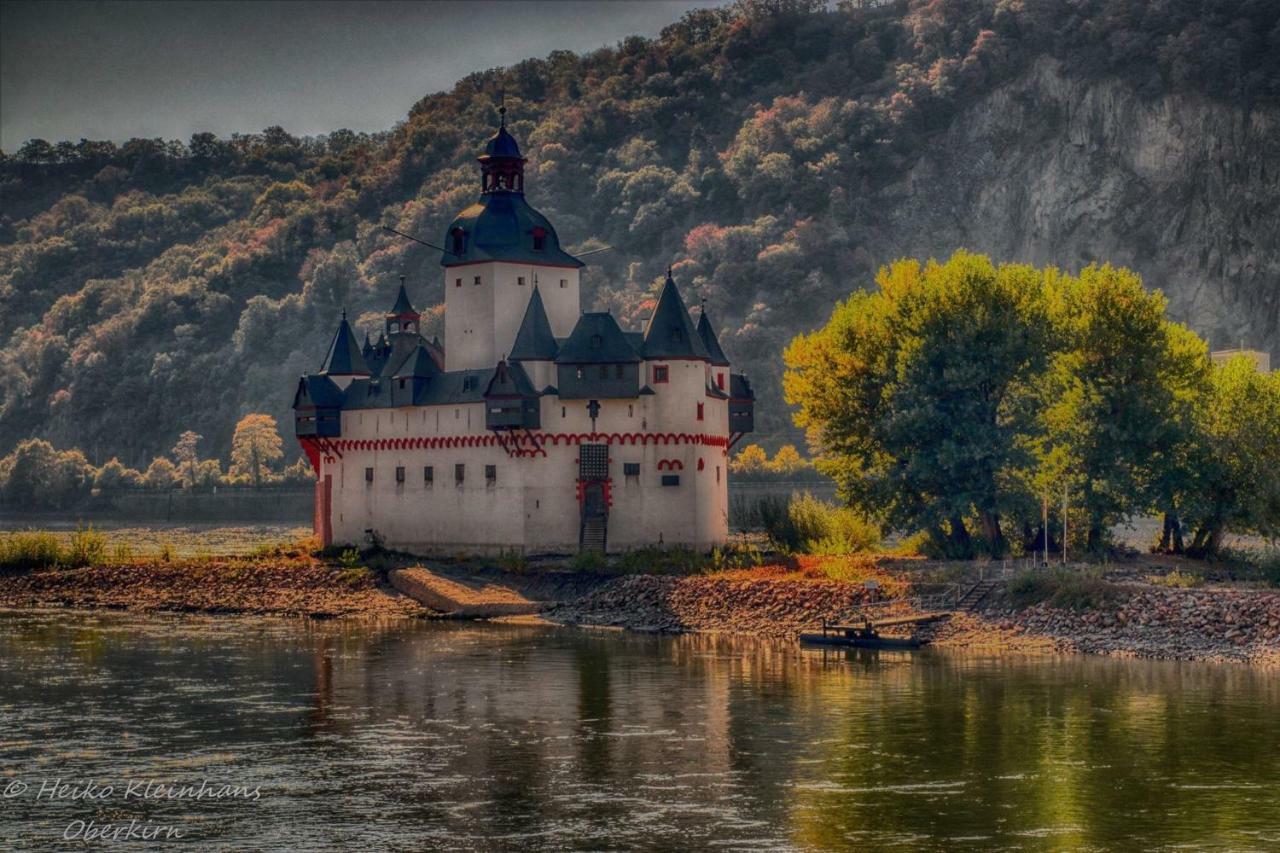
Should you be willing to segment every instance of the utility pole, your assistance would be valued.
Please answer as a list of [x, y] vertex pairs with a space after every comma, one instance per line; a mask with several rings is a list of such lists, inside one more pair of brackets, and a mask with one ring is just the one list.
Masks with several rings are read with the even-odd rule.
[[1063, 535], [1062, 545], [1063, 565], [1066, 566], [1067, 562], [1067, 543], [1068, 521], [1068, 486], [1064, 481], [1063, 500], [1063, 513], [1062, 517]]
[[1048, 551], [1049, 537], [1048, 522], [1049, 518], [1048, 503], [1048, 496], [1042, 497], [1042, 505], [1043, 517], [1042, 521], [1043, 539], [1043, 565], [1048, 566]]

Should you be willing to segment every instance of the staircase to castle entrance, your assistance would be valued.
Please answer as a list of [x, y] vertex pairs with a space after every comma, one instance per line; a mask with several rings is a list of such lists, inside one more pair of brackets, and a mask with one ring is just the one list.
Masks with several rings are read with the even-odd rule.
[[607, 530], [609, 505], [608, 486], [608, 446], [604, 444], [582, 444], [579, 448], [580, 530], [580, 550], [605, 552], [607, 548]]

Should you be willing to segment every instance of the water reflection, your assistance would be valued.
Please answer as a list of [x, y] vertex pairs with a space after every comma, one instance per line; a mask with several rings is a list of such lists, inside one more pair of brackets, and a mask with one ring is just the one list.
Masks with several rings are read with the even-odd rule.
[[946, 654], [804, 651], [787, 646], [703, 637], [666, 638], [517, 627], [440, 624], [354, 625], [330, 622], [55, 613], [0, 615], [0, 754], [12, 778], [193, 781], [207, 779], [263, 786], [257, 802], [36, 802], [27, 797], [3, 802], [0, 842], [45, 850], [71, 819], [172, 821], [187, 827], [190, 840], [210, 846], [491, 849], [497, 847], [794, 848], [1105, 849], [1183, 845], [1262, 849], [1280, 846], [1280, 677], [1244, 667], [1128, 662], [1083, 658], [1020, 659]]

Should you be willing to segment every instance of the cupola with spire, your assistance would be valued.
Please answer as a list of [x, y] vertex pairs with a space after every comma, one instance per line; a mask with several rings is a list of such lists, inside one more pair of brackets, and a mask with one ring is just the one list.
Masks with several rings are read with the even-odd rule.
[[415, 310], [408, 297], [405, 281], [405, 276], [401, 275], [397, 300], [385, 317], [385, 334], [394, 336], [399, 333], [409, 333], [418, 335], [420, 327], [420, 313]]
[[481, 165], [482, 193], [503, 192], [511, 192], [522, 193], [524, 188], [524, 166], [526, 159], [522, 156], [517, 142], [506, 128], [506, 108], [504, 103], [499, 109], [500, 119], [500, 126], [497, 132], [486, 144], [483, 154], [477, 159]]

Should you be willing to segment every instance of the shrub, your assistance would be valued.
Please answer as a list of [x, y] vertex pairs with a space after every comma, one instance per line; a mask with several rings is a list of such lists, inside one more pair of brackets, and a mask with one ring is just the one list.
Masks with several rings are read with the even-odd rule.
[[1176, 588], [1193, 588], [1201, 586], [1205, 583], [1205, 579], [1202, 575], [1192, 572], [1186, 572], [1176, 569], [1163, 575], [1153, 575], [1148, 577], [1149, 583]]
[[39, 531], [23, 531], [0, 536], [0, 567], [9, 568], [42, 568], [58, 564], [62, 554], [58, 539], [51, 533]]
[[1104, 580], [1096, 573], [1055, 568], [1048, 570], [1032, 570], [1019, 574], [1009, 583], [1008, 592], [1015, 605], [1024, 607], [1043, 602], [1055, 608], [1075, 610], [1111, 609], [1117, 602], [1120, 590], [1117, 585]]
[[358, 550], [354, 548], [346, 548], [341, 553], [338, 558], [339, 565], [344, 568], [349, 569], [358, 567], [360, 562], [360, 554]]
[[607, 561], [604, 554], [597, 551], [584, 551], [577, 554], [570, 563], [570, 568], [579, 572], [597, 572], [603, 570], [607, 565]]
[[508, 551], [504, 549], [499, 554], [496, 560], [497, 565], [505, 571], [518, 574], [523, 573], [528, 570], [528, 564], [526, 559], [522, 553], [516, 550]]
[[67, 548], [61, 561], [66, 565], [73, 567], [100, 565], [105, 562], [107, 551], [107, 540], [105, 535], [91, 527], [79, 528], [72, 534]]
[[846, 554], [870, 550], [880, 543], [880, 532], [877, 526], [851, 508], [830, 504], [805, 493], [793, 496], [787, 504], [775, 500], [761, 501], [758, 511], [766, 533], [775, 545], [785, 551], [818, 554]]

